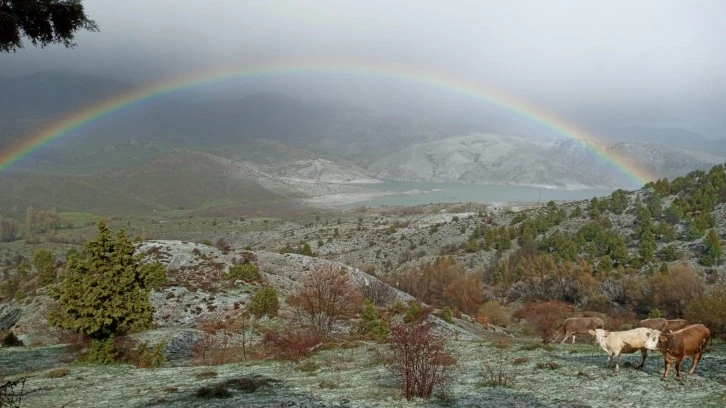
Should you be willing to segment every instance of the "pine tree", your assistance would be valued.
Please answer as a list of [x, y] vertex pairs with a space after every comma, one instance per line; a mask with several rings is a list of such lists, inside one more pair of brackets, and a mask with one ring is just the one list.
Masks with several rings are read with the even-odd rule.
[[718, 235], [714, 229], [710, 229], [704, 239], [704, 243], [706, 246], [706, 250], [705, 254], [701, 258], [701, 262], [703, 265], [710, 266], [717, 265], [720, 261], [721, 255], [722, 257], [721, 241]]
[[[49, 320], [51, 324], [87, 335], [97, 343], [92, 348], [105, 350], [110, 347], [107, 343], [117, 334], [140, 331], [150, 327], [152, 320], [152, 308], [149, 298], [149, 291], [165, 282], [165, 270], [158, 262], [153, 264], [143, 264], [141, 255], [135, 255], [135, 246], [127, 237], [125, 231], [120, 229], [114, 238], [104, 221], [98, 223], [98, 235], [95, 240], [87, 242], [82, 253], [72, 255], [67, 261], [67, 268], [62, 282], [53, 294], [58, 301], [58, 308], [50, 313]], [[96, 361], [107, 361], [100, 357]]]
[[383, 340], [387, 338], [389, 330], [385, 320], [380, 318], [373, 304], [369, 299], [365, 299], [363, 309], [360, 315], [360, 319], [358, 325], [358, 333], [365, 336], [369, 337], [374, 340]]
[[54, 282], [56, 278], [55, 259], [54, 255], [48, 250], [39, 250], [34, 253], [33, 258], [33, 264], [38, 274], [38, 282], [42, 287]]
[[276, 291], [270, 287], [264, 287], [253, 296], [249, 310], [255, 317], [260, 318], [266, 315], [270, 317], [273, 317], [277, 315], [279, 307], [279, 300]]

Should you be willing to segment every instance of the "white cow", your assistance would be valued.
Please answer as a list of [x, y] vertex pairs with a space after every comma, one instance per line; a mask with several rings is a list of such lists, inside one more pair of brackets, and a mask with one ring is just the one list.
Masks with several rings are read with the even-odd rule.
[[607, 366], [610, 367], [614, 360], [616, 365], [616, 372], [619, 371], [619, 356], [624, 353], [629, 354], [634, 352], [640, 350], [642, 358], [636, 368], [642, 368], [647, 357], [647, 345], [652, 345], [654, 340], [656, 343], [661, 332], [657, 330], [646, 328], [637, 328], [632, 330], [622, 331], [608, 331], [601, 329], [590, 330], [589, 333], [595, 336], [597, 342], [609, 357]]

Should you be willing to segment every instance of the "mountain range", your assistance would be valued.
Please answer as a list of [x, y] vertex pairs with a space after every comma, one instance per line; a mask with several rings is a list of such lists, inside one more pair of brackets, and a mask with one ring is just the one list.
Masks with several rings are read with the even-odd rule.
[[[302, 101], [274, 93], [257, 93], [226, 100], [188, 95], [164, 98], [134, 107], [98, 121], [39, 150], [1, 177], [1, 208], [22, 208], [28, 205], [80, 209], [158, 209], [197, 208], [237, 204], [256, 205], [321, 195], [368, 191], [379, 180], [422, 181], [486, 184], [543, 185], [565, 188], [634, 188], [632, 180], [574, 140], [514, 136], [465, 123], [382, 113], [367, 108], [340, 103]], [[39, 126], [131, 88], [127, 83], [94, 76], [53, 72], [18, 78], [0, 78], [0, 92], [11, 97], [0, 100], [0, 148], [36, 132]], [[663, 133], [668, 146], [656, 142], [651, 131], [644, 141], [604, 142], [597, 147], [613, 156], [628, 158], [657, 176], [670, 178], [726, 161], [726, 155], [712, 144], [696, 143], [685, 149], [678, 132]], [[369, 187], [351, 185], [369, 182]], [[702, 140], [689, 133], [692, 141]]]

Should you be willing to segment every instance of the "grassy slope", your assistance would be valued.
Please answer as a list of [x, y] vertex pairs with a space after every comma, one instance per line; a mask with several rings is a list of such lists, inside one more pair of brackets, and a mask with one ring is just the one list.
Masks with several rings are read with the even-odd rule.
[[[27, 406], [50, 407], [66, 404], [76, 407], [95, 407], [102, 401], [109, 406], [148, 406], [171, 407], [204, 406], [227, 407], [250, 406], [262, 407], [301, 406], [331, 407], [336, 406], [367, 407], [453, 406], [595, 407], [634, 406], [681, 407], [688, 406], [711, 407], [723, 406], [726, 396], [723, 384], [726, 379], [726, 361], [724, 344], [715, 344], [713, 352], [705, 354], [694, 376], [678, 382], [672, 378], [661, 382], [662, 358], [658, 355], [650, 355], [643, 370], [633, 370], [632, 365], [640, 358], [639, 354], [623, 356], [620, 372], [605, 368], [606, 354], [593, 344], [556, 345], [550, 349], [537, 348], [531, 339], [517, 338], [509, 349], [493, 348], [493, 341], [475, 342], [452, 341], [447, 344], [458, 358], [448, 399], [445, 403], [439, 399], [406, 401], [396, 386], [396, 379], [385, 369], [386, 351], [383, 345], [357, 342], [357, 347], [319, 351], [301, 363], [273, 361], [255, 361], [211, 367], [166, 367], [154, 370], [136, 369], [127, 365], [101, 366], [71, 365], [69, 375], [59, 378], [45, 378], [43, 373], [51, 367], [60, 365], [44, 350], [0, 350], [0, 361], [11, 367], [26, 369], [29, 356], [47, 359], [45, 365], [39, 363], [29, 369], [34, 375], [26, 385], [25, 391], [35, 391], [23, 401]], [[201, 399], [194, 395], [201, 386], [212, 386], [226, 380], [240, 377], [269, 379], [270, 384], [252, 393], [231, 389], [231, 397], [224, 399]], [[489, 387], [482, 372], [485, 362], [514, 375], [513, 387]], [[216, 378], [199, 379], [196, 374], [212, 370], [218, 374]], [[552, 362], [555, 369], [537, 367]], [[527, 359], [518, 365], [512, 363], [515, 358]]]

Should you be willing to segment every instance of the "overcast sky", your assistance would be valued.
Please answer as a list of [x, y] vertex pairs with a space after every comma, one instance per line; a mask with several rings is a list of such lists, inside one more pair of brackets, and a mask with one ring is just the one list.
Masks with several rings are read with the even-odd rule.
[[[674, 1], [662, 0], [622, 1], [540, 0], [521, 1], [375, 1], [113, 0], [84, 0], [87, 14], [99, 24], [101, 32], [77, 34], [78, 48], [68, 50], [55, 46], [40, 50], [29, 46], [13, 54], [0, 54], [0, 76], [51, 69], [68, 69], [142, 82], [225, 65], [238, 65], [275, 59], [333, 59], [387, 63], [436, 71], [482, 83], [586, 124], [617, 120], [626, 125], [678, 124], [716, 136], [726, 125], [721, 115], [726, 105], [726, 23], [726, 1]], [[365, 87], [337, 85], [339, 95], [363, 93]]]

